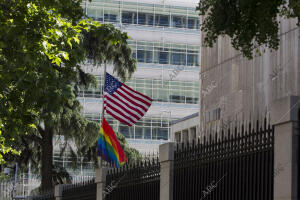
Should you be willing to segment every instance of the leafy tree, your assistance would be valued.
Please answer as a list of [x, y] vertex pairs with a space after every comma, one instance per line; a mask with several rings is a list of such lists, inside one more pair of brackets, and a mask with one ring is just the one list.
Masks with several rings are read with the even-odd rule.
[[[73, 168], [74, 170], [78, 169], [78, 165], [82, 162], [94, 162], [94, 167], [98, 167], [97, 145], [95, 141], [93, 146], [90, 145], [85, 142], [81, 142], [77, 137], [75, 141], [65, 140], [65, 143], [60, 153], [63, 154], [67, 151], [70, 157], [71, 157], [73, 162], [72, 161]], [[127, 163], [135, 163], [142, 160], [142, 155], [135, 149], [130, 147], [125, 137], [121, 133], [117, 132], [115, 132], [118, 140], [127, 158]], [[71, 145], [74, 144], [75, 142], [75, 145]], [[81, 158], [82, 160], [79, 159]], [[58, 179], [60, 178], [55, 178]]]
[[201, 26], [201, 30], [205, 32], [204, 44], [207, 46], [212, 47], [219, 35], [228, 35], [231, 39], [232, 46], [236, 49], [241, 51], [243, 55], [251, 59], [253, 50], [262, 45], [264, 45], [272, 49], [278, 49], [279, 43], [279, 39], [278, 35], [279, 31], [279, 22], [277, 18], [279, 15], [287, 17], [294, 17], [298, 18], [298, 25], [300, 25], [300, 0], [294, 0], [287, 1], [283, 0], [226, 0], [228, 1], [220, 0], [200, 0], [197, 10], [199, 10], [204, 19]]
[[[48, 190], [53, 187], [52, 175], [53, 171], [52, 157], [53, 151], [52, 139], [54, 135], [63, 135], [67, 138], [74, 138], [92, 144], [92, 140], [96, 138], [99, 129], [98, 125], [85, 119], [81, 114], [81, 107], [79, 102], [76, 98], [80, 88], [95, 84], [95, 78], [81, 70], [81, 66], [87, 58], [96, 65], [100, 65], [104, 62], [110, 62], [114, 65], [114, 69], [121, 78], [126, 79], [136, 70], [135, 61], [131, 57], [131, 51], [127, 43], [128, 35], [116, 29], [111, 25], [103, 25], [83, 18], [83, 12], [80, 6], [81, 0], [70, 1], [60, 0], [51, 1], [45, 0], [17, 0], [13, 1], [5, 0], [0, 2], [0, 111], [1, 129], [0, 142], [1, 148], [0, 153], [3, 157], [9, 151], [18, 150], [22, 151], [20, 160], [30, 160], [30, 145], [34, 145], [39, 148], [41, 163], [42, 190]], [[12, 158], [9, 154], [8, 159]]]
[[123, 149], [128, 161], [128, 163], [137, 163], [137, 162], [142, 160], [142, 155], [135, 149], [130, 147], [127, 141], [126, 140], [125, 136], [120, 133], [116, 132], [116, 136], [122, 148]]
[[0, 120], [0, 165], [5, 163], [5, 161], [3, 157], [4, 154], [11, 153], [17, 155], [21, 154], [20, 153], [20, 152], [13, 148], [9, 145], [8, 145], [6, 141], [7, 141], [5, 137], [2, 134], [2, 130], [1, 130], [3, 126], [2, 121], [1, 123], [1, 118]]

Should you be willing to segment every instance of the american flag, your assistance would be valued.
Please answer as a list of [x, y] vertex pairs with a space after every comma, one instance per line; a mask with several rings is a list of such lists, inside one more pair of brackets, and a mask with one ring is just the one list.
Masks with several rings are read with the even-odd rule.
[[147, 96], [144, 95], [134, 90], [122, 83], [112, 76], [106, 72], [106, 77], [104, 91], [104, 107], [105, 111], [116, 119], [123, 123], [129, 125], [127, 126], [131, 126], [143, 117], [151, 105], [153, 100]]

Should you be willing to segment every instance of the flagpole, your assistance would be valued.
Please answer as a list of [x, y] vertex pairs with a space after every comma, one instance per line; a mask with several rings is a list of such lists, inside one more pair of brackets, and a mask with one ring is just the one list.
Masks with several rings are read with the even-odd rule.
[[[104, 67], [104, 77], [103, 88], [102, 92], [103, 90], [103, 100], [102, 109], [101, 120], [102, 118], [101, 124], [101, 126], [104, 118], [105, 111], [104, 110], [104, 95], [105, 89], [106, 75], [106, 62], [105, 60]], [[99, 167], [102, 168], [103, 164], [102, 164], [103, 162], [101, 157], [99, 157], [100, 159]]]

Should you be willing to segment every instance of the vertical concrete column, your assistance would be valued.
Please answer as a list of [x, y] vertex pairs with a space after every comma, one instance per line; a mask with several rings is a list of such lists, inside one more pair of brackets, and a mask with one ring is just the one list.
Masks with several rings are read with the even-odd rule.
[[[196, 127], [196, 140], [200, 135], [200, 129], [198, 124]], [[200, 114], [199, 113], [199, 115], [200, 115]]]
[[166, 143], [159, 146], [159, 158], [161, 167], [160, 180], [160, 200], [173, 200], [173, 189], [174, 169], [174, 143], [170, 142]]
[[188, 142], [191, 142], [192, 140], [192, 132], [191, 128], [188, 128], [187, 130], [188, 138]]
[[54, 196], [55, 196], [55, 200], [62, 200], [62, 196], [63, 186], [62, 184], [58, 185], [55, 185]]
[[182, 134], [184, 134], [183, 130], [181, 130], [180, 141], [182, 144], [184, 141], [184, 135]]
[[104, 193], [106, 181], [107, 169], [108, 168], [102, 167], [100, 168], [98, 168], [94, 171], [96, 172], [96, 176], [95, 181], [97, 185], [97, 192], [96, 196], [97, 198], [95, 199], [100, 200], [104, 200], [104, 195], [105, 197]]
[[299, 193], [298, 189], [299, 181], [299, 118], [299, 97], [294, 96], [290, 96], [279, 100], [274, 103], [271, 107], [271, 124], [274, 125], [274, 145], [275, 143], [274, 150], [274, 200], [299, 200]]

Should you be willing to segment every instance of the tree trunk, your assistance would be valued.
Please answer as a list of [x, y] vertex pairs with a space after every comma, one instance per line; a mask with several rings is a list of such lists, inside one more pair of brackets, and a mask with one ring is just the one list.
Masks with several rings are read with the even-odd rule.
[[45, 128], [43, 132], [42, 134], [41, 132], [42, 138], [42, 163], [41, 174], [42, 178], [41, 183], [41, 190], [44, 191], [48, 191], [52, 189], [53, 189], [52, 169], [53, 167], [53, 129], [50, 127], [45, 123]]

